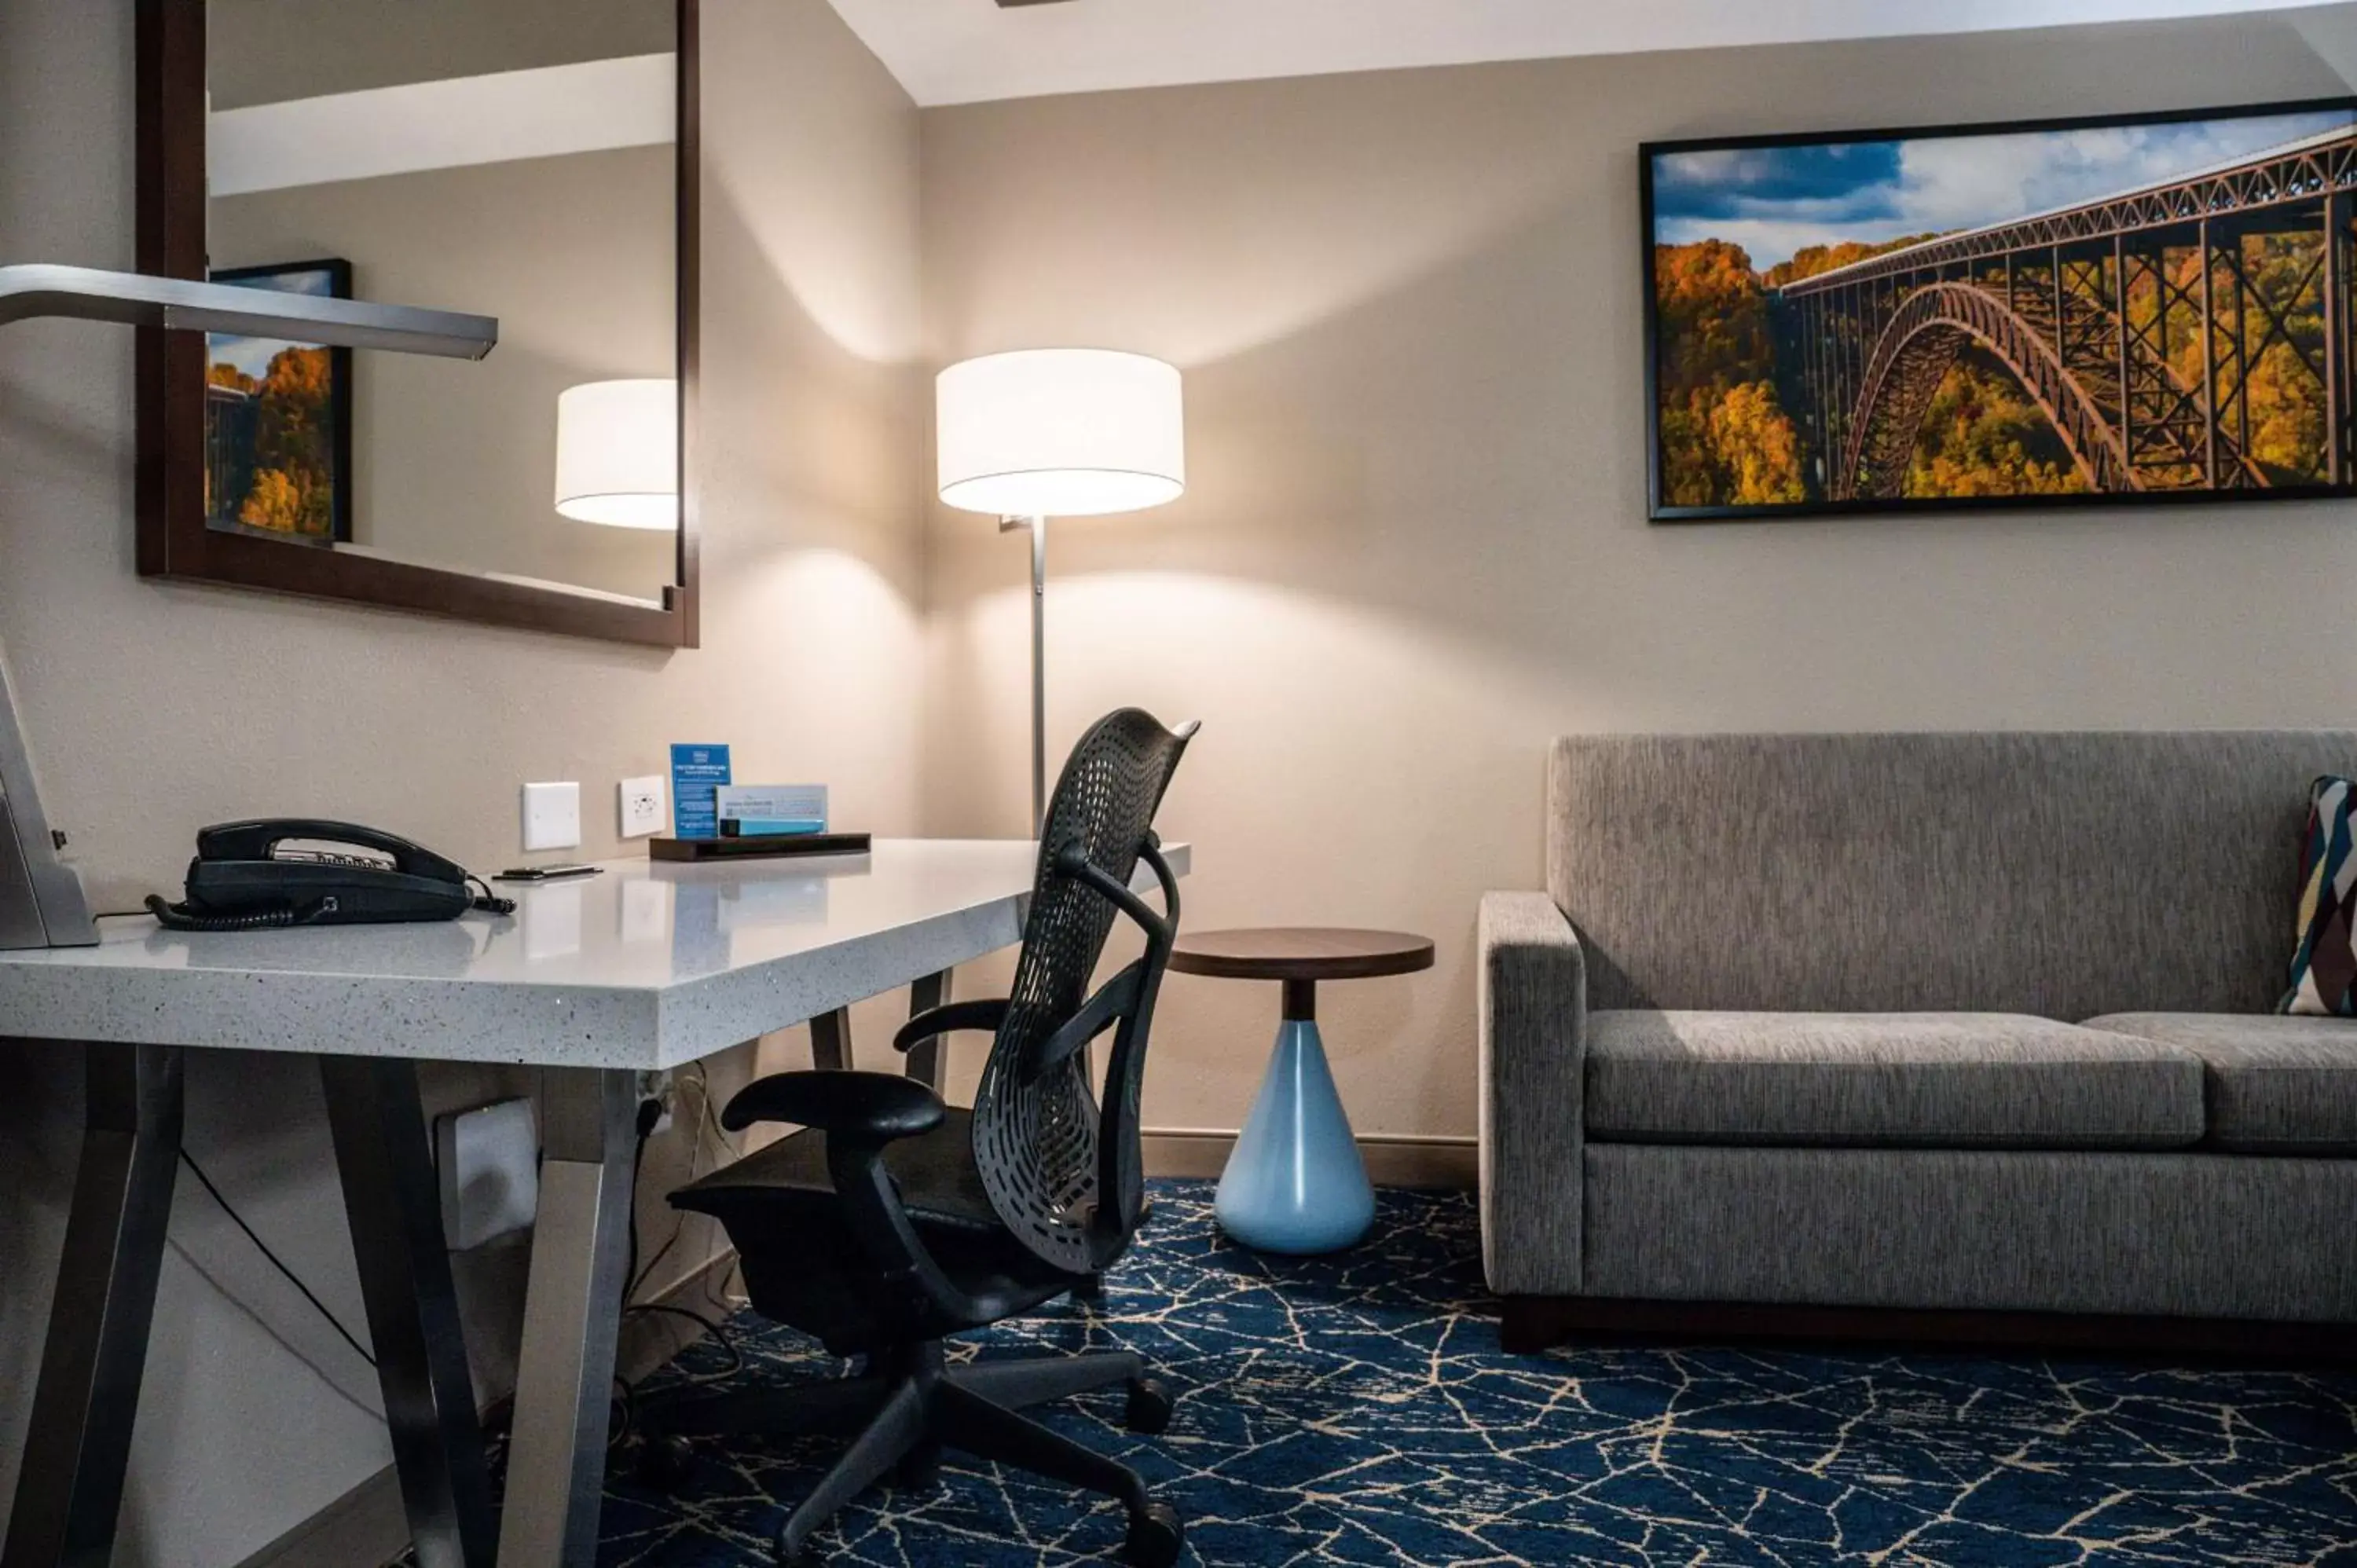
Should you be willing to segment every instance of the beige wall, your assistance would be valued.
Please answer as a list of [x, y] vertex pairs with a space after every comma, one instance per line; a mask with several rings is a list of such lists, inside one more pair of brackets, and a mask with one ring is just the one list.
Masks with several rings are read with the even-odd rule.
[[[2239, 21], [1549, 62], [1094, 95], [928, 111], [924, 151], [929, 348], [936, 362], [1007, 348], [1085, 343], [1156, 352], [1187, 370], [1191, 491], [1166, 510], [1057, 526], [1050, 565], [1051, 722], [1063, 744], [1092, 713], [1125, 701], [1205, 722], [1168, 809], [1166, 829], [1199, 843], [1190, 924], [1325, 921], [1412, 927], [1439, 939], [1437, 973], [1330, 988], [1324, 1008], [1338, 1075], [1361, 1132], [1468, 1134], [1473, 1126], [1472, 919], [1480, 891], [1540, 884], [1542, 746], [1559, 731], [2309, 725], [2346, 722], [2347, 670], [2317, 629], [2339, 624], [2357, 542], [2348, 504], [1680, 528], [1646, 526], [1636, 145], [1645, 139], [2228, 104], [2346, 91], [2284, 21]], [[1024, 809], [1024, 553], [983, 519], [939, 510], [932, 521], [930, 829], [1012, 830]], [[1237, 1126], [1258, 1079], [1275, 998], [1231, 983], [1178, 978], [1168, 988], [1148, 1078], [1148, 1124]]]
[[[672, 739], [731, 739], [748, 776], [828, 779], [842, 819], [887, 834], [918, 829], [920, 650], [916, 111], [821, 0], [705, 0], [705, 648], [672, 654], [139, 580], [133, 572], [131, 336], [113, 328], [46, 323], [0, 331], [0, 620], [47, 794], [104, 909], [177, 886], [198, 826], [241, 815], [304, 812], [385, 824], [484, 869], [518, 859], [516, 785], [527, 778], [582, 780], [588, 855], [616, 853], [613, 786], [625, 774], [659, 771]], [[388, 1460], [371, 1378], [185, 1183], [174, 1217], [119, 1563], [231, 1564], [341, 1495]], [[0, 25], [0, 258], [128, 267], [132, 260], [132, 0], [10, 0]], [[351, 1320], [360, 1313], [315, 1081], [300, 1061], [204, 1058], [192, 1064], [188, 1141], [264, 1234]], [[0, 1511], [9, 1497], [73, 1155], [79, 1081], [69, 1052], [0, 1045]], [[676, 1140], [649, 1156], [650, 1248], [672, 1223], [660, 1199], [685, 1160]], [[481, 1299], [472, 1326], [488, 1361], [501, 1360], [502, 1303]], [[479, 1079], [442, 1078], [429, 1087], [438, 1104], [485, 1093]], [[699, 1235], [665, 1263], [693, 1264], [709, 1247]]]

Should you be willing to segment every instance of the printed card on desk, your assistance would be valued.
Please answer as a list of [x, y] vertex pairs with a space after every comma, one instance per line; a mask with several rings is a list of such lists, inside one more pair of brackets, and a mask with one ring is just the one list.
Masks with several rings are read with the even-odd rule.
[[716, 839], [720, 834], [716, 792], [731, 782], [730, 748], [725, 745], [676, 745], [672, 746], [672, 776], [675, 836], [683, 839]]
[[722, 836], [780, 836], [823, 833], [828, 826], [827, 789], [823, 785], [743, 786], [724, 787], [716, 790], [716, 811]]

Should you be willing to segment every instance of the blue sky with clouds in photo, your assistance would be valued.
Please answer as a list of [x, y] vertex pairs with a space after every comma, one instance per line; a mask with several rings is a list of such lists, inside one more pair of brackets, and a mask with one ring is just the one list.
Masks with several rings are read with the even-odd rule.
[[1761, 272], [1807, 245], [1880, 242], [1912, 233], [1956, 231], [2061, 208], [2168, 180], [2356, 122], [2357, 111], [2334, 111], [2061, 131], [1710, 150], [1658, 156], [1654, 161], [1654, 239], [1666, 244], [1716, 239], [1740, 244]]
[[[210, 334], [208, 357], [212, 363], [231, 363], [251, 379], [261, 380], [266, 375], [270, 360], [280, 351], [294, 345], [290, 341], [236, 334]], [[250, 278], [216, 280], [242, 286], [321, 297], [330, 297], [333, 279], [323, 267]]]

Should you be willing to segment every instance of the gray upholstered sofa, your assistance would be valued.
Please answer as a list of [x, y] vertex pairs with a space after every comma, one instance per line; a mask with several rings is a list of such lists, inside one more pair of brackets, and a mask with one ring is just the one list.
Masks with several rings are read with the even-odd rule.
[[1547, 891], [1491, 893], [1480, 911], [1480, 1176], [1485, 1264], [1511, 1347], [1528, 1348], [1587, 1329], [1822, 1333], [2127, 1344], [2351, 1345], [2357, 1318], [2357, 1022], [2273, 1015], [2291, 951], [2307, 785], [2318, 773], [2357, 771], [2357, 734], [2262, 733], [1591, 736], [1557, 741], [1550, 759]]

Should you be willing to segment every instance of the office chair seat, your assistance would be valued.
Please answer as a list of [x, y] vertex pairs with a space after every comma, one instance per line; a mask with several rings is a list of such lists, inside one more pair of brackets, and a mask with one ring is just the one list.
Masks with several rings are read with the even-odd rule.
[[971, 1111], [952, 1108], [935, 1131], [888, 1145], [883, 1158], [913, 1228], [964, 1298], [954, 1315], [930, 1302], [908, 1298], [885, 1305], [862, 1285], [875, 1266], [847, 1221], [826, 1165], [824, 1133], [806, 1127], [671, 1195], [673, 1206], [716, 1217], [730, 1229], [798, 1237], [796, 1248], [746, 1247], [739, 1257], [751, 1305], [761, 1315], [811, 1333], [837, 1357], [859, 1356], [885, 1347], [979, 1327], [1045, 1303], [1090, 1283], [1039, 1259], [1011, 1234], [992, 1208], [971, 1151]]
[[[885, 1166], [899, 1191], [902, 1205], [921, 1231], [989, 1240], [1006, 1230], [989, 1198], [972, 1153], [971, 1110], [946, 1107], [942, 1123], [931, 1132], [888, 1144], [882, 1153]], [[810, 1197], [829, 1215], [838, 1211], [834, 1185], [827, 1168], [825, 1133], [805, 1127], [695, 1182], [673, 1195], [678, 1205], [711, 1212], [699, 1199], [712, 1194], [766, 1194], [780, 1222], [792, 1222], [796, 1197]]]

